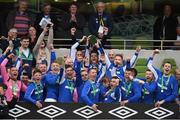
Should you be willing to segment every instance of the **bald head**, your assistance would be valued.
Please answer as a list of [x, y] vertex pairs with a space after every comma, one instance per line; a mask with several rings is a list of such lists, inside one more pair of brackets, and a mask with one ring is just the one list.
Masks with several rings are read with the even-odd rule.
[[101, 2], [98, 2], [96, 5], [96, 9], [98, 13], [103, 13], [105, 9], [105, 3]]
[[109, 52], [108, 56], [110, 60], [110, 61], [114, 61], [115, 56], [115, 52], [112, 48]]

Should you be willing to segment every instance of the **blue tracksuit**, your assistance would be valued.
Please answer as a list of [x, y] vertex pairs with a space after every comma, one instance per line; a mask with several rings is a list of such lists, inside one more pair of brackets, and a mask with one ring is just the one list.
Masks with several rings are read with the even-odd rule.
[[78, 103], [82, 103], [83, 101], [83, 100], [81, 96], [83, 88], [86, 82], [87, 81], [83, 81], [81, 85], [78, 87], [77, 86], [78, 98]]
[[122, 94], [122, 102], [124, 100], [128, 100], [130, 104], [131, 103], [134, 103], [137, 102], [135, 103], [139, 102], [141, 95], [141, 88], [139, 84], [140, 83], [138, 83], [135, 81], [130, 81], [126, 82], [123, 78], [123, 80], [120, 85]]
[[42, 82], [41, 83], [37, 85], [37, 84], [33, 82], [29, 84], [25, 93], [24, 99], [34, 104], [36, 104], [37, 101], [41, 101], [42, 103], [43, 99], [43, 92], [44, 86]]
[[98, 49], [101, 54], [105, 54], [105, 55], [107, 70], [106, 75], [111, 81], [112, 77], [112, 76], [116, 75], [120, 78], [123, 79], [124, 75], [124, 72], [126, 68], [130, 68], [133, 67], [138, 57], [138, 53], [136, 52], [131, 59], [130, 62], [127, 62], [126, 65], [118, 66], [112, 63], [111, 62], [108, 57], [106, 53], [104, 51], [104, 50], [100, 44], [100, 48]]
[[59, 93], [58, 102], [67, 103], [72, 103], [73, 101], [73, 96], [75, 85], [75, 81], [70, 80], [66, 79], [65, 78], [63, 83], [59, 85]]
[[99, 101], [102, 102], [104, 101], [104, 96], [108, 90], [108, 87], [103, 85], [101, 82], [99, 86], [100, 92], [100, 96]]
[[178, 95], [178, 82], [173, 75], [170, 75], [166, 76], [159, 70], [153, 67], [152, 63], [153, 59], [151, 56], [148, 61], [148, 65], [147, 65], [149, 69], [153, 72], [157, 81], [156, 97], [156, 101], [166, 100], [164, 101], [167, 102], [171, 102], [175, 100]]
[[100, 91], [98, 87], [95, 82], [93, 82], [89, 80], [85, 83], [85, 84], [82, 91], [81, 97], [86, 104], [90, 106], [92, 106], [94, 104], [99, 102], [99, 99]]
[[117, 87], [115, 88], [109, 92], [107, 96], [105, 97], [104, 102], [107, 103], [111, 103], [120, 102], [121, 100], [121, 91], [119, 87]]
[[153, 104], [155, 101], [155, 92], [157, 85], [156, 81], [151, 81], [153, 82], [145, 82], [142, 86], [142, 93], [141, 102], [144, 103], [149, 104]]
[[47, 73], [44, 77], [44, 81], [46, 89], [46, 98], [52, 98], [56, 100], [58, 99], [59, 83], [60, 75], [58, 74], [53, 74], [51, 72]]

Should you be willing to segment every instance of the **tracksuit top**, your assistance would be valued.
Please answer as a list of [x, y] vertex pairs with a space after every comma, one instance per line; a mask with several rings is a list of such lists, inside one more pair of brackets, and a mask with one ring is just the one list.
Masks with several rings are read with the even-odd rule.
[[38, 84], [34, 82], [33, 82], [29, 84], [25, 93], [24, 99], [34, 104], [36, 104], [37, 101], [43, 102], [44, 97], [43, 99], [44, 86], [42, 82], [41, 82]]
[[153, 67], [152, 63], [153, 59], [151, 56], [148, 60], [148, 65], [147, 65], [148, 67], [153, 73], [156, 79], [157, 84], [156, 93], [156, 99], [154, 100], [158, 101], [165, 100], [165, 102], [171, 102], [175, 100], [178, 95], [178, 82], [175, 78], [173, 74], [172, 76], [171, 74], [167, 76], [164, 75], [163, 72], [162, 72], [156, 68], [154, 67]]
[[121, 91], [122, 95], [122, 102], [124, 100], [128, 100], [130, 104], [131, 103], [134, 103], [137, 102], [135, 103], [139, 102], [141, 95], [141, 88], [139, 84], [140, 83], [138, 83], [135, 81], [130, 81], [126, 82], [123, 78], [123, 80], [120, 84]]
[[82, 91], [81, 97], [86, 104], [90, 106], [92, 106], [94, 104], [99, 102], [99, 100], [100, 90], [94, 81], [88, 80], [85, 84]]

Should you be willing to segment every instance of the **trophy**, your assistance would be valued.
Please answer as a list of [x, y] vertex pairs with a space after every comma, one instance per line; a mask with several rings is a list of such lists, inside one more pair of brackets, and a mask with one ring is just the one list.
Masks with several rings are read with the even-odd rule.
[[97, 43], [97, 37], [93, 35], [89, 35], [91, 36], [88, 36], [90, 44], [92, 45], [96, 45], [94, 44]]

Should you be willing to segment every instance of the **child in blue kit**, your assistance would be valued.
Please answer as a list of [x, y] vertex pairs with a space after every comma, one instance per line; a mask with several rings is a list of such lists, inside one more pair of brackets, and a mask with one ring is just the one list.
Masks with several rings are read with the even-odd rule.
[[29, 84], [25, 93], [24, 99], [34, 104], [39, 108], [42, 108], [42, 103], [41, 103], [43, 100], [43, 93], [44, 85], [41, 80], [42, 76], [42, 74], [40, 70], [39, 69], [35, 69], [33, 72], [33, 82]]

